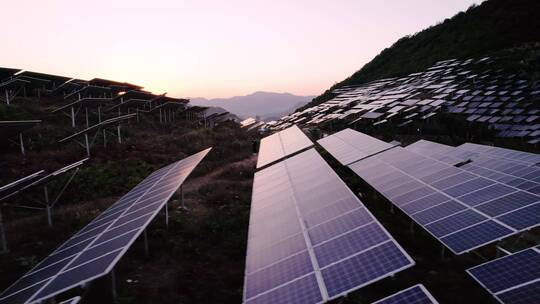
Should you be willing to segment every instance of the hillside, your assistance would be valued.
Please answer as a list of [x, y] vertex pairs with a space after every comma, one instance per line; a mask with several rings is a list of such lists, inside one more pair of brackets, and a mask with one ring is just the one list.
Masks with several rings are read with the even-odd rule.
[[304, 105], [313, 99], [314, 96], [299, 96], [288, 93], [281, 93], [263, 92], [259, 91], [257, 92], [243, 96], [237, 96], [229, 98], [217, 98], [213, 99], [197, 98], [192, 98], [191, 102], [193, 105], [222, 107], [228, 111], [237, 115], [242, 118], [257, 116], [264, 120], [270, 120], [278, 118], [292, 112], [294, 109]]
[[382, 78], [402, 76], [425, 69], [439, 61], [449, 59], [464, 59], [469, 57], [482, 56], [499, 50], [506, 49], [540, 41], [540, 2], [533, 0], [488, 0], [477, 6], [472, 6], [467, 10], [413, 35], [401, 38], [391, 46], [380, 53], [375, 58], [345, 80], [338, 82], [302, 109], [319, 104], [336, 96], [330, 91], [348, 85], [359, 84]]

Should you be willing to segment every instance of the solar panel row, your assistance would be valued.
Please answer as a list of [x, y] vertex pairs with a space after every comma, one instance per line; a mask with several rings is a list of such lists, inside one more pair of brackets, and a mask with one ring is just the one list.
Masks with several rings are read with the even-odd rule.
[[0, 296], [0, 303], [37, 303], [52, 297], [67, 290], [109, 273], [117, 262], [176, 191], [192, 171], [211, 149], [210, 148], [160, 169], [154, 172], [67, 241], [20, 279], [3, 292]]
[[335, 298], [414, 265], [412, 260], [348, 188], [315, 150], [311, 149], [257, 172], [254, 179], [247, 252], [244, 297], [245, 303], [319, 303]]
[[395, 148], [349, 166], [352, 170], [454, 252], [460, 254], [523, 230], [529, 229], [540, 224], [540, 196], [485, 178], [436, 160], [424, 157], [402, 148]]
[[284, 158], [313, 146], [313, 144], [309, 138], [295, 125], [294, 125], [286, 129], [266, 137], [261, 140], [257, 164], [257, 168], [261, 168]]
[[458, 147], [460, 149], [478, 153], [484, 154], [495, 157], [524, 163], [530, 165], [540, 164], [540, 155], [526, 152], [503, 148], [483, 145], [471, 143], [466, 143]]
[[[456, 147], [449, 146], [424, 140], [422, 140], [406, 147], [406, 149], [428, 157], [443, 161], [446, 159], [460, 158], [462, 163], [466, 160], [471, 161], [460, 166], [460, 168], [474, 173], [481, 176], [536, 194], [540, 194], [540, 168], [536, 166], [519, 161], [508, 160], [508, 158], [499, 156], [492, 156], [489, 154], [462, 149], [464, 146], [471, 145], [471, 147], [485, 147], [490, 150], [494, 148], [475, 144], [466, 144]], [[530, 153], [516, 151], [516, 157], [523, 154], [530, 159], [533, 158]]]
[[418, 284], [411, 287], [396, 293], [392, 295], [375, 302], [372, 304], [436, 304], [438, 303], [435, 299], [429, 292], [422, 284]]
[[540, 247], [531, 248], [503, 257], [494, 260], [466, 270], [472, 277], [502, 303], [536, 303], [540, 302]]
[[395, 145], [387, 143], [376, 138], [364, 134], [351, 129], [345, 129], [341, 131], [328, 136], [322, 139], [318, 140], [318, 143], [328, 151], [343, 165], [347, 165], [356, 161], [395, 147]]

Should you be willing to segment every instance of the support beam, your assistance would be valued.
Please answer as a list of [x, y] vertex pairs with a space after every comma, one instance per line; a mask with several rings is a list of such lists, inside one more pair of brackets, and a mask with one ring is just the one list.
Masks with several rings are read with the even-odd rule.
[[10, 98], [7, 88], [5, 91], [5, 97], [7, 105], [10, 105]]
[[44, 192], [44, 198], [46, 206], [46, 209], [48, 224], [51, 228], [52, 226], [52, 219], [51, 206], [49, 200], [49, 196], [47, 184], [46, 186], [45, 184], [43, 188]]
[[87, 129], [90, 125], [89, 124], [89, 120], [88, 109], [89, 108], [85, 107], [85, 110], [86, 124]]
[[5, 235], [5, 231], [3, 222], [2, 217], [1, 210], [0, 212], [0, 253], [3, 253], [8, 251], [7, 242]]
[[73, 106], [71, 106], [71, 120], [72, 128], [75, 128], [76, 127], [75, 120], [75, 111]]
[[111, 279], [111, 295], [113, 299], [113, 303], [114, 301], [116, 304], [117, 297], [116, 280], [116, 278], [114, 268], [113, 268], [110, 273]]
[[87, 133], [83, 134], [85, 135], [85, 145], [88, 158], [89, 157], [91, 156], [90, 153], [90, 146], [89, 142], [88, 135]]
[[145, 255], [148, 259], [149, 255], [149, 248], [148, 241], [147, 230], [145, 229], [143, 233], [144, 235], [144, 245]]
[[169, 217], [168, 206], [168, 202], [166, 202], [165, 207], [165, 221], [166, 227], [168, 230], [169, 224]]
[[121, 132], [121, 127], [120, 123], [117, 127], [117, 133], [118, 143], [120, 144], [122, 143]]
[[21, 133], [19, 133], [19, 142], [22, 155], [25, 155], [25, 149], [24, 145], [23, 134]]

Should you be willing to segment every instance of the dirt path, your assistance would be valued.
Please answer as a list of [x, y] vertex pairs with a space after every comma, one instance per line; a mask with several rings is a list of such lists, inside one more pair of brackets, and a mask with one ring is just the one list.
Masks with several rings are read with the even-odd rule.
[[236, 166], [255, 166], [256, 159], [256, 155], [255, 154], [236, 162], [227, 164], [217, 169], [206, 175], [199, 177], [186, 180], [188, 181], [184, 185], [184, 190], [188, 193], [193, 191], [197, 191], [201, 186], [208, 184], [212, 180], [219, 179], [219, 176], [227, 170], [232, 168]]

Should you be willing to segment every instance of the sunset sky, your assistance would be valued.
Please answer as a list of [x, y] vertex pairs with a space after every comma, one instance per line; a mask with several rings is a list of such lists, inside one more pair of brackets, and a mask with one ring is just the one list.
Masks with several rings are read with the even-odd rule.
[[227, 97], [261, 91], [286, 92], [302, 95], [318, 95], [334, 83], [347, 77], [402, 36], [412, 34], [466, 9], [481, 0], [368, 0], [236, 1], [175, 0], [131, 1], [85, 1], [79, 0], [9, 1], [2, 0], [0, 24], [2, 31], [0, 54], [0, 66], [10, 67], [87, 79], [98, 77], [138, 84], [155, 93], [167, 92], [172, 97]]

